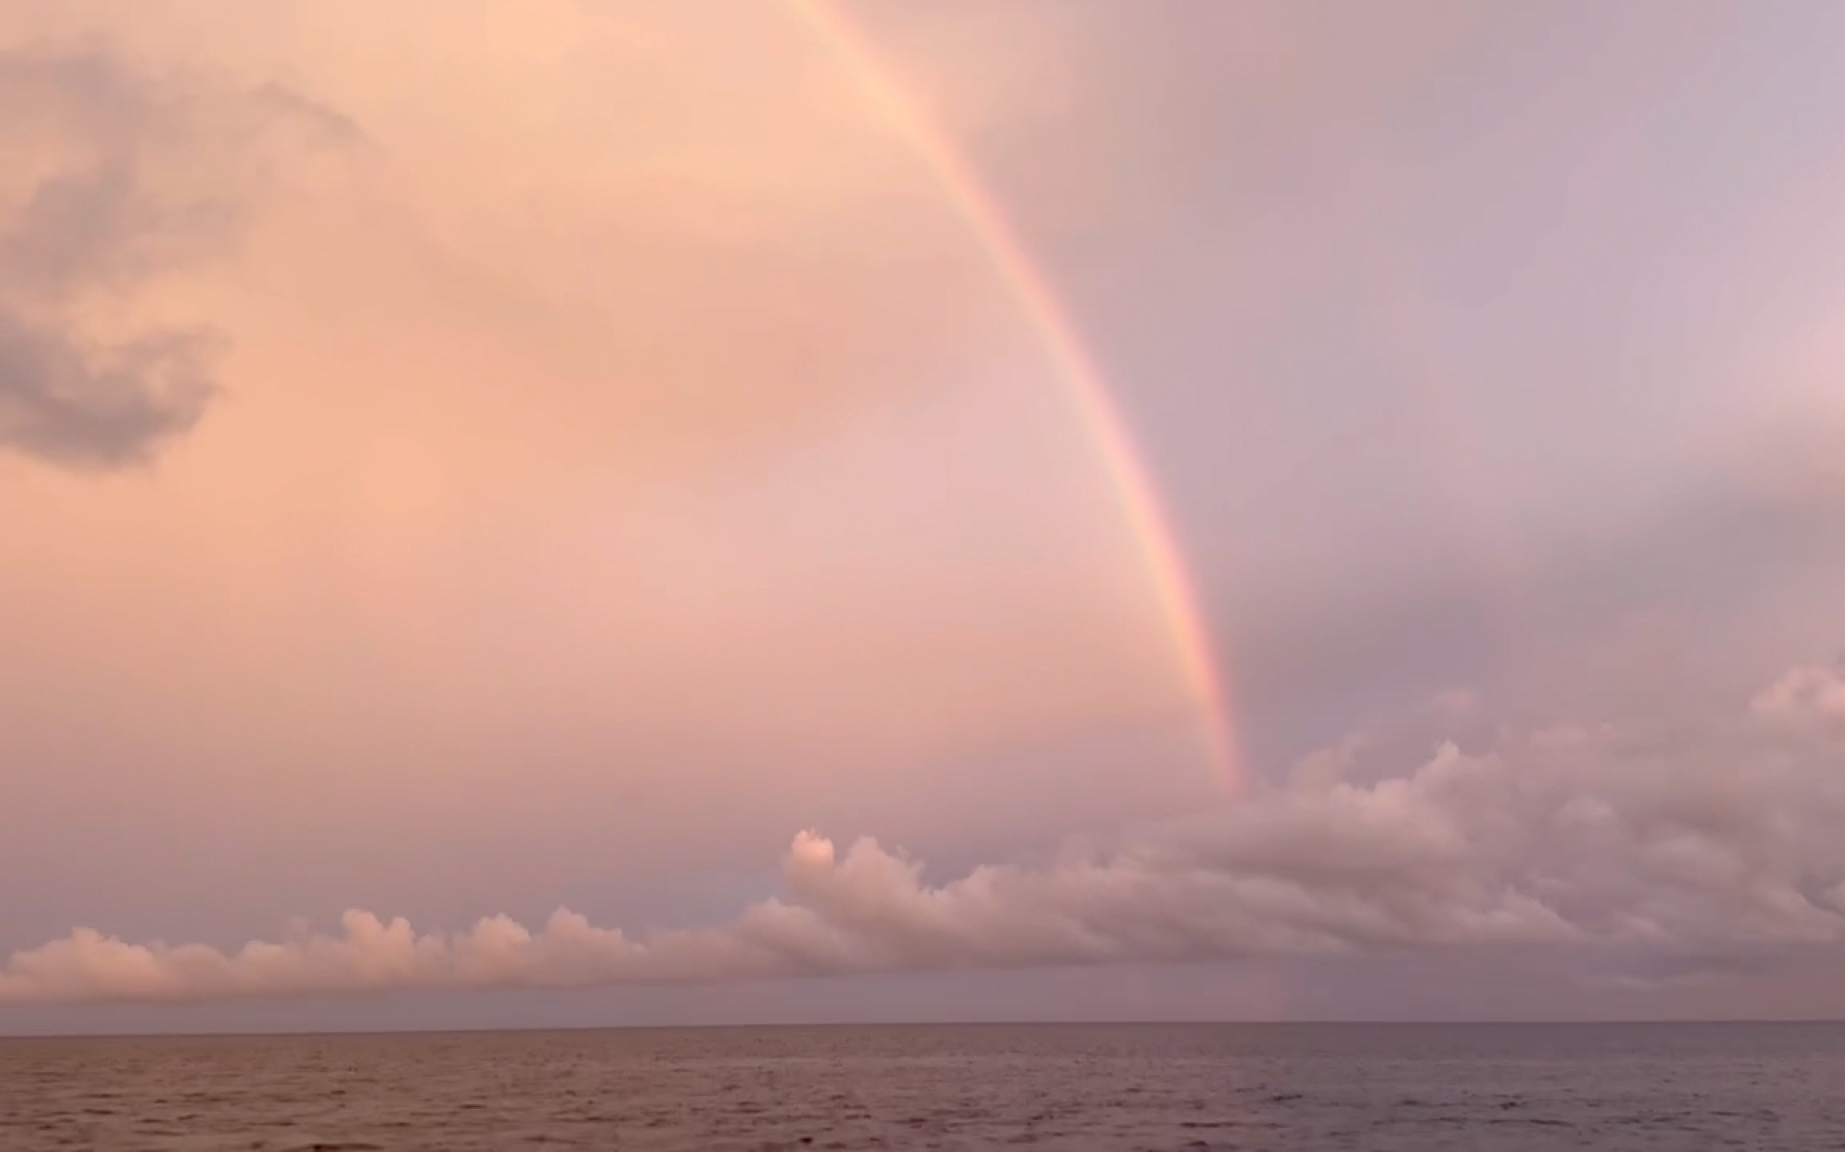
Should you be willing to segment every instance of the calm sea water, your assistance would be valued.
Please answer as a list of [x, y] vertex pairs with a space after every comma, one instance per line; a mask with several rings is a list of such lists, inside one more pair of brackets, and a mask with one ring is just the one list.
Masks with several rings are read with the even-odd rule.
[[1497, 1026], [1178, 1026], [1146, 1025], [710, 1029], [405, 1036], [35, 1040], [0, 1041], [0, 1149], [11, 1152], [57, 1149], [456, 1152], [477, 1149], [956, 1149], [1025, 1146], [1049, 1149], [1717, 1149], [1838, 1149], [1845, 1146], [1845, 1025]]

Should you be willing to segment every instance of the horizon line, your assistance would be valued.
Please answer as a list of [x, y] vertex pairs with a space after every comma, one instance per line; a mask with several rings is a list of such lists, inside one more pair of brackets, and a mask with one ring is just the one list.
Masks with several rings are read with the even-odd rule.
[[1796, 1027], [1819, 1026], [1845, 1027], [1845, 1016], [1805, 1017], [1686, 1017], [1526, 1018], [1374, 1018], [1342, 1017], [1275, 1019], [1048, 1018], [1042, 1019], [897, 1020], [850, 1020], [661, 1024], [629, 1023], [574, 1025], [537, 1025], [249, 1030], [184, 1030], [132, 1032], [0, 1032], [0, 1044], [19, 1041], [108, 1040], [313, 1039], [351, 1037], [372, 1038], [458, 1036], [503, 1036], [640, 1032], [743, 1031], [842, 1029], [1063, 1028], [1102, 1027], [1137, 1028], [1412, 1028], [1445, 1027], [1482, 1028], [1752, 1026]]

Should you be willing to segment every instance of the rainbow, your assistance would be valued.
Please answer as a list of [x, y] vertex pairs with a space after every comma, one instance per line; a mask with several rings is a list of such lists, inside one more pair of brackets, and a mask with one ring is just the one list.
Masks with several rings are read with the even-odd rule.
[[1203, 717], [1208, 752], [1216, 773], [1227, 787], [1239, 787], [1243, 776], [1228, 686], [1213, 656], [1208, 628], [1172, 525], [1147, 466], [1092, 354], [1064, 311], [1053, 286], [1037, 268], [1003, 210], [954, 141], [913, 105], [882, 63], [868, 37], [830, 0], [786, 0], [787, 4], [826, 46], [875, 110], [916, 153], [977, 240], [1065, 384], [1109, 474], [1126, 521], [1142, 553], [1147, 574], [1170, 630], [1185, 683]]

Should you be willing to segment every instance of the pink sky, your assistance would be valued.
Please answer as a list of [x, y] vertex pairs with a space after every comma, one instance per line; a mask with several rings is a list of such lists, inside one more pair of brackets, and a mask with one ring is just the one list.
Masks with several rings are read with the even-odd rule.
[[[1281, 858], [1251, 812], [1349, 844], [1371, 808], [1485, 837], [1489, 814], [1444, 792], [1428, 703], [1463, 688], [1504, 711], [1500, 763], [1524, 763], [1554, 724], [1644, 729], [1694, 698], [1749, 726], [1748, 701], [1789, 673], [1824, 678], [1837, 646], [1836, 300], [1821, 230], [1842, 157], [1791, 113], [1756, 131], [1742, 92], [1796, 110], [1832, 73], [1798, 20], [1707, 6], [1594, 21], [1472, 4], [1413, 4], [1388, 20], [1334, 11], [1042, 3], [850, 8], [922, 111], [966, 154], [1092, 346], [1169, 503], [1204, 603], [1201, 624], [1249, 737], [1255, 796], [1233, 797], [1212, 769], [1189, 676], [1116, 483], [1052, 358], [935, 176], [808, 26], [780, 4], [282, 0], [0, 1], [0, 373], [0, 461], [0, 865], [0, 955], [87, 925], [128, 939], [234, 946], [355, 907], [454, 931], [499, 913], [536, 926], [562, 902], [602, 924], [729, 932], [784, 883], [776, 864], [799, 829], [915, 851], [945, 872], [864, 884], [894, 908], [953, 878], [968, 934], [1055, 901], [1103, 942], [973, 947], [974, 966], [1234, 959], [1213, 932], [1373, 946], [1368, 930], [1215, 888], [1218, 866], [1166, 869], [1175, 822], [1217, 812], [1225, 853], [1337, 904]], [[1342, 808], [1284, 791], [1300, 756], [1405, 724], [1429, 738], [1394, 765], [1430, 806], [1402, 812], [1387, 788]], [[1128, 845], [1104, 879], [1228, 905], [1184, 946], [1151, 943], [1051, 860], [1069, 835]], [[1447, 888], [1443, 913], [1377, 937], [1555, 944], [1594, 919], [1563, 901], [1540, 915]], [[111, 356], [151, 379], [197, 369], [215, 390], [142, 412], [97, 384], [72, 416], [54, 398]], [[834, 971], [900, 970], [912, 929], [883, 927]], [[1549, 867], [1551, 847], [1466, 861], [1463, 879]], [[1636, 770], [1611, 752], [1546, 776], [1562, 789]], [[1830, 780], [1829, 720], [1797, 737], [1811, 779]], [[1271, 974], [1249, 966], [1222, 980], [1285, 1012]], [[1626, 887], [1584, 883], [1581, 901], [1653, 915]], [[1736, 923], [1684, 914], [1685, 947], [1705, 947]], [[797, 884], [791, 900], [835, 929], [853, 920]], [[974, 868], [1019, 868], [994, 912]], [[924, 996], [944, 1012], [981, 994], [945, 978]], [[1160, 1012], [1226, 1003], [1179, 981]], [[1615, 812], [1644, 824], [1653, 809], [1616, 787]]]

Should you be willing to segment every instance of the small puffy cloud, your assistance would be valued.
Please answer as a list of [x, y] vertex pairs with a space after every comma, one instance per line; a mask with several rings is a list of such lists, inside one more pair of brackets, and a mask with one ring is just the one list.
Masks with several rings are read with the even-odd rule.
[[1810, 665], [1794, 668], [1756, 695], [1750, 705], [1753, 714], [1763, 719], [1788, 723], [1845, 724], [1845, 673], [1838, 667]]
[[1195, 961], [1311, 953], [1468, 948], [1512, 944], [1608, 947], [1663, 971], [1701, 971], [1845, 938], [1845, 744], [1834, 729], [1784, 723], [1788, 717], [1840, 716], [1845, 683], [1834, 670], [1798, 667], [1763, 690], [1748, 711], [1672, 736], [1634, 734], [1609, 725], [1506, 732], [1477, 753], [1447, 742], [1413, 770], [1362, 784], [1317, 770], [1218, 812], [1143, 832], [1102, 851], [1069, 851], [1042, 865], [983, 866], [946, 883], [932, 883], [920, 862], [863, 838], [843, 849], [811, 830], [796, 837], [785, 860], [786, 892], [713, 929], [624, 934], [562, 909], [535, 930], [495, 915], [460, 933], [419, 933], [407, 922], [351, 911], [334, 934], [300, 933], [234, 950], [124, 942], [89, 929], [14, 955], [0, 973], [0, 1001], [181, 1000], [437, 989], [697, 982], [858, 972]]

